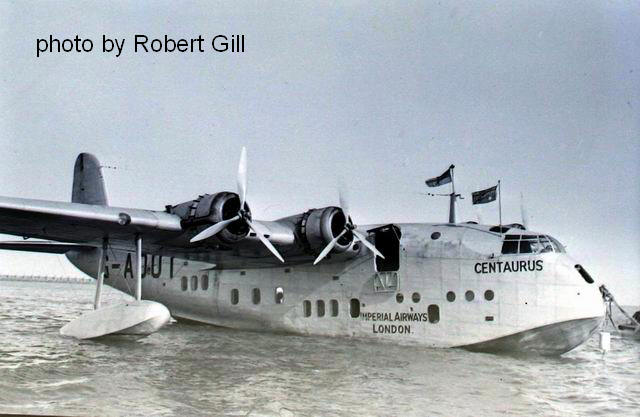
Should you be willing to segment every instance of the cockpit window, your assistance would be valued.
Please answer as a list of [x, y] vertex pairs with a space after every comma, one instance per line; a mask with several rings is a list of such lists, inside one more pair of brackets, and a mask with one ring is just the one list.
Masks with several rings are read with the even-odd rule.
[[565, 248], [556, 240], [550, 236], [540, 235], [506, 235], [503, 242], [502, 254], [516, 254], [518, 253], [525, 254], [529, 253], [536, 254], [551, 252], [563, 253]]
[[551, 236], [547, 236], [550, 240], [554, 251], [556, 252], [563, 253], [565, 252], [564, 246], [558, 241], [552, 237]]
[[541, 252], [551, 252], [553, 251], [553, 247], [550, 241], [547, 236], [540, 236], [540, 242], [543, 248]]
[[541, 247], [539, 241], [538, 236], [521, 236], [520, 247], [519, 253], [530, 253], [537, 254], [541, 252]]
[[516, 240], [506, 240], [503, 242], [502, 253], [505, 254], [517, 254], [518, 252], [518, 241]]

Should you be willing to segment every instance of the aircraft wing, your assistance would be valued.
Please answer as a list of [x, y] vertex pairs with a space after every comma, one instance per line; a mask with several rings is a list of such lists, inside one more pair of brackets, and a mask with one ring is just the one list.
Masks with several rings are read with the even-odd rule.
[[[101, 247], [106, 241], [110, 248], [133, 251], [137, 235], [142, 238], [142, 249], [144, 253], [185, 258], [213, 264], [220, 268], [258, 267], [307, 264], [315, 259], [317, 263], [332, 251], [335, 259], [355, 257], [362, 253], [362, 246], [377, 251], [355, 228], [347, 212], [337, 207], [314, 209], [274, 221], [260, 221], [253, 219], [246, 201], [247, 179], [247, 166], [246, 149], [242, 149], [238, 170], [238, 193], [224, 192], [202, 195], [195, 199], [180, 204], [167, 206], [165, 211], [158, 211], [113, 207], [109, 205], [99, 162], [93, 155], [81, 153], [75, 161], [72, 202], [64, 202], [6, 197], [0, 197], [0, 234], [42, 239], [56, 242], [32, 242], [26, 243], [0, 242], [0, 249], [60, 253]], [[355, 244], [355, 236], [364, 246]], [[345, 225], [335, 231], [341, 221]]]
[[105, 206], [7, 197], [0, 197], [0, 233], [18, 236], [54, 240], [59, 242], [80, 243], [100, 247], [104, 238], [108, 236], [110, 244], [115, 244], [119, 246], [132, 247], [135, 236], [142, 233], [146, 245], [174, 238], [183, 233], [179, 217], [168, 213], [146, 210], [122, 208]]
[[[108, 238], [109, 247], [135, 251], [135, 236], [142, 235], [143, 252], [194, 260], [215, 264], [220, 268], [274, 267], [283, 265], [261, 242], [254, 232], [234, 244], [224, 244], [213, 242], [190, 243], [190, 239], [198, 230], [182, 225], [182, 218], [178, 215], [165, 212], [98, 205], [5, 197], [0, 197], [0, 234], [42, 239], [55, 242], [22, 241], [0, 242], [0, 249], [52, 253], [65, 253], [72, 250], [88, 250], [92, 247], [101, 247], [104, 239]], [[254, 220], [254, 227], [282, 252], [286, 265], [308, 264], [317, 256], [300, 244], [296, 229], [302, 214], [270, 222]], [[357, 251], [334, 255], [336, 259], [358, 256]]]
[[[229, 266], [273, 266], [282, 265], [263, 246], [255, 236], [251, 236], [235, 245], [190, 244], [189, 237], [195, 232], [182, 229], [180, 216], [164, 212], [86, 204], [6, 197], [0, 197], [0, 233], [28, 238], [44, 239], [48, 241], [12, 241], [0, 242], [0, 249], [61, 254], [73, 250], [85, 250], [102, 246], [104, 238], [108, 238], [109, 247], [135, 251], [135, 238], [139, 233], [143, 239], [143, 252], [178, 257]], [[287, 246], [293, 245], [293, 238], [288, 228], [279, 227], [275, 222], [256, 222], [262, 233], [268, 233], [274, 243]], [[293, 258], [290, 263], [296, 263], [301, 261]]]

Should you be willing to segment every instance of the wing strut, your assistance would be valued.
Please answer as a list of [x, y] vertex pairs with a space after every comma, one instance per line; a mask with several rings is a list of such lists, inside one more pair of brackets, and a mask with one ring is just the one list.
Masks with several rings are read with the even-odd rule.
[[135, 296], [137, 301], [141, 301], [141, 286], [142, 264], [142, 237], [138, 234], [136, 237], [136, 264], [137, 262], [136, 271], [136, 287]]
[[104, 258], [107, 248], [108, 242], [106, 238], [103, 241], [102, 249], [99, 249], [98, 274], [96, 284], [96, 291], [94, 301], [94, 310], [99, 309], [101, 304], [101, 295], [104, 277]]

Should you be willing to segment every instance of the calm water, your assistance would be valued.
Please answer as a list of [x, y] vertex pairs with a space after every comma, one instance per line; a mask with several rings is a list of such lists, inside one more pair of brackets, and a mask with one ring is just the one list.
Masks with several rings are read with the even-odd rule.
[[[612, 351], [603, 357], [598, 350], [595, 337], [582, 347], [559, 358], [517, 358], [454, 350], [438, 350], [377, 344], [355, 340], [275, 335], [220, 329], [203, 325], [174, 324], [147, 338], [136, 340], [114, 338], [100, 342], [75, 340], [58, 336], [59, 327], [92, 307], [93, 286], [78, 284], [0, 282], [0, 413], [91, 415], [351, 416], [356, 415], [388, 416], [571, 415], [640, 415], [640, 342], [612, 337]], [[110, 288], [106, 293], [107, 303], [126, 298]]]

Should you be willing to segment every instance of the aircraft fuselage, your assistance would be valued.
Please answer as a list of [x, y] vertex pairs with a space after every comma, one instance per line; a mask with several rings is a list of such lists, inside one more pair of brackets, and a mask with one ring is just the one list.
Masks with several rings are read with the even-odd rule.
[[[433, 347], [463, 347], [484, 351], [533, 351], [545, 354], [563, 353], [581, 344], [597, 329], [604, 316], [604, 305], [596, 284], [586, 282], [576, 268], [576, 263], [563, 251], [532, 253], [503, 253], [504, 236], [470, 225], [398, 224], [402, 232], [397, 247], [397, 265], [382, 262], [365, 251], [344, 259], [338, 257], [314, 266], [309, 264], [255, 269], [217, 269], [198, 261], [147, 254], [143, 258], [142, 298], [166, 304], [174, 318], [192, 320], [228, 328], [333, 336], [346, 336]], [[134, 291], [135, 257], [131, 252], [108, 250], [106, 284], [130, 294]], [[69, 252], [68, 257], [79, 269], [96, 277], [97, 252]], [[536, 234], [519, 230], [511, 232], [511, 236]]]

